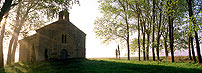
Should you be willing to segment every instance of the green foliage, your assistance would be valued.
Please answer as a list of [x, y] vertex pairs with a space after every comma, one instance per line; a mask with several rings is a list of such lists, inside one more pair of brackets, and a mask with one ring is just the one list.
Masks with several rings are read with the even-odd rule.
[[[198, 64], [194, 63], [195, 64], [189, 63], [185, 63], [181, 62], [179, 63], [163, 62], [155, 61], [136, 61], [120, 60], [110, 59], [104, 58], [102, 59], [85, 59], [87, 60], [81, 59], [77, 59], [69, 60], [65, 62], [63, 61], [64, 62], [57, 61], [59, 62], [44, 62], [26, 63], [16, 63], [12, 65], [5, 67], [5, 72], [10, 73], [149, 73], [153, 72], [164, 73], [201, 73], [202, 69]], [[3, 73], [2, 70], [0, 72]]]
[[[97, 20], [95, 20], [94, 25], [94, 31], [96, 34], [96, 36], [102, 40], [102, 43], [106, 43], [116, 40], [126, 40], [127, 34], [127, 22], [131, 20], [132, 20], [131, 17], [132, 11], [129, 10], [127, 5], [127, 1], [123, 0], [101, 0], [97, 1], [102, 5], [99, 6], [100, 12], [104, 15], [101, 17], [97, 18]], [[132, 27], [130, 24], [129, 27]]]
[[174, 46], [174, 50], [187, 50], [188, 48], [188, 44], [187, 46], [188, 42], [187, 39], [185, 39], [186, 36], [182, 34], [186, 31], [181, 31], [178, 29], [179, 30], [175, 30], [174, 33], [175, 41], [174, 39], [175, 45]]
[[[150, 35], [152, 28], [150, 25], [152, 25], [152, 1], [148, 0], [99, 0], [100, 6], [100, 10], [103, 15], [103, 16], [99, 18], [95, 21], [95, 25], [94, 30], [98, 38], [102, 39], [103, 43], [109, 43], [110, 41], [117, 40], [126, 40], [127, 33], [126, 27], [126, 23], [124, 20], [126, 16], [128, 19], [129, 24], [130, 28], [130, 36], [131, 40], [130, 45], [133, 51], [137, 51], [137, 39], [135, 39], [133, 33], [138, 31], [137, 30], [138, 26], [137, 25], [137, 19], [139, 15], [140, 17], [140, 24], [141, 26], [144, 22], [146, 27], [143, 31], [147, 31], [145, 32], [150, 34], [147, 35]], [[161, 11], [162, 17], [162, 25], [160, 28], [160, 34], [164, 37], [167, 35], [167, 38], [166, 38], [168, 46], [168, 50], [171, 50], [169, 49], [169, 45], [168, 34], [170, 33], [165, 33], [168, 27], [168, 17], [169, 15], [172, 23], [173, 21], [174, 33], [173, 31], [174, 43], [174, 50], [186, 50], [188, 41], [187, 36], [191, 35], [194, 36], [193, 31], [201, 31], [202, 18], [201, 7], [202, 2], [198, 0], [194, 0], [193, 3], [193, 10], [194, 16], [191, 18], [186, 18], [188, 14], [188, 8], [187, 10], [188, 4], [187, 6], [186, 0], [156, 0], [155, 17], [156, 17], [155, 22], [156, 25], [154, 29], [156, 29], [158, 26], [160, 18], [159, 17]], [[148, 45], [150, 45], [155, 47], [157, 46], [157, 42], [153, 42]], [[164, 43], [165, 42], [163, 42], [159, 44], [161, 48]], [[196, 24], [193, 25], [193, 20], [195, 20]], [[123, 6], [127, 7], [125, 12]], [[187, 24], [188, 20], [190, 21], [190, 25]], [[142, 38], [142, 35], [139, 37]], [[140, 30], [142, 29], [144, 28], [140, 28]], [[158, 32], [157, 30], [154, 32]], [[158, 34], [154, 34], [155, 36]], [[162, 37], [159, 38], [162, 39]], [[191, 20], [188, 19], [193, 19]]]
[[[137, 52], [138, 50], [138, 39], [137, 38], [133, 38], [133, 39], [130, 44], [130, 48], [132, 51], [133, 52]], [[144, 42], [143, 41], [143, 39], [140, 39], [140, 43]]]

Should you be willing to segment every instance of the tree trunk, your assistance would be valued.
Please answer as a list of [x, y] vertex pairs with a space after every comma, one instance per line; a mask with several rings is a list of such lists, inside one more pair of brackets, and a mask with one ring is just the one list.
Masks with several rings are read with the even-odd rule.
[[150, 32], [149, 31], [151, 30], [148, 30], [147, 33], [147, 49], [146, 50], [147, 60], [149, 60], [149, 50], [150, 38]]
[[[22, 21], [21, 19], [19, 23], [21, 24], [17, 27], [19, 28], [14, 28], [17, 29], [13, 35], [12, 38], [14, 39], [12, 43], [13, 43], [11, 49], [12, 47], [12, 52], [10, 56], [10, 59], [11, 63], [14, 63], [15, 57], [15, 55], [17, 44], [18, 39], [19, 35], [21, 29], [23, 24], [24, 24], [25, 18], [27, 15], [24, 15], [26, 16], [22, 18]], [[10, 43], [11, 45], [11, 42]], [[10, 49], [10, 48], [9, 47], [9, 49]]]
[[167, 46], [167, 33], [168, 31], [165, 32], [164, 43], [165, 49], [165, 53], [166, 59], [168, 57], [168, 53]]
[[17, 40], [18, 40], [19, 33], [18, 33], [15, 38], [15, 40], [13, 44], [13, 48], [11, 56], [11, 63], [15, 63], [15, 56], [17, 44]]
[[196, 45], [197, 53], [198, 63], [202, 63], [200, 51], [200, 47], [199, 44], [200, 46], [198, 38], [198, 33], [196, 29], [195, 31], [195, 29], [197, 26], [196, 22], [193, 15], [192, 6], [192, 0], [186, 0], [188, 1], [187, 4], [188, 2], [188, 6], [189, 10], [188, 8], [189, 13], [189, 17], [192, 22], [194, 26], [194, 28], [193, 27], [195, 35]]
[[[23, 23], [18, 26], [17, 27], [19, 28], [15, 28], [15, 30], [10, 41], [9, 46], [7, 59], [7, 63], [8, 65], [14, 62], [15, 58], [15, 54], [17, 45], [17, 42], [19, 34], [20, 31]], [[21, 24], [21, 21], [20, 22]]]
[[167, 41], [165, 37], [164, 39], [164, 43], [165, 49], [165, 53], [166, 59], [168, 57], [168, 53], [167, 46]]
[[[16, 31], [14, 31], [15, 32], [15, 34], [13, 34], [12, 38], [14, 38], [14, 41], [12, 42], [13, 43], [12, 48], [13, 50], [10, 56], [11, 56], [11, 59], [10, 60], [11, 60], [11, 63], [13, 63], [15, 61], [15, 53], [16, 53], [17, 41], [18, 41], [19, 33], [20, 33], [20, 31], [26, 19], [25, 19], [28, 15], [30, 10], [32, 8], [32, 6], [28, 7], [24, 15], [22, 16], [22, 19], [20, 21], [16, 21], [17, 24], [16, 24], [17, 28], [15, 28]], [[19, 4], [19, 9], [18, 10], [20, 10], [21, 7], [21, 4]], [[19, 16], [16, 17], [16, 20], [19, 20]], [[21, 0], [19, 0], [19, 3], [21, 2]], [[17, 13], [19, 13], [19, 11]], [[11, 45], [11, 42], [10, 42]], [[18, 25], [18, 26], [17, 25]], [[10, 49], [10, 48], [9, 49]]]
[[193, 38], [190, 34], [191, 45], [193, 58], [195, 63], [196, 63], [196, 59], [195, 54], [193, 42]]
[[199, 45], [198, 34], [196, 30], [194, 31], [195, 33], [195, 37], [196, 43], [197, 53], [198, 63], [202, 64], [200, 63], [202, 63], [200, 50], [200, 45], [199, 47], [200, 43]]
[[143, 19], [143, 22], [141, 24], [142, 28], [143, 40], [143, 60], [145, 61], [146, 60], [145, 53], [145, 23]]
[[[4, 67], [4, 63], [3, 50], [3, 41], [5, 29], [5, 25], [2, 25], [1, 29], [0, 42], [0, 68], [3, 68]], [[6, 15], [9, 11], [13, 0], [5, 0], [5, 1], [1, 9], [0, 16], [0, 23], [2, 21], [3, 17], [4, 15], [5, 17], [5, 13]]]
[[168, 48], [167, 41], [168, 28], [165, 27], [165, 24], [163, 27], [165, 28], [161, 30], [163, 31], [161, 32], [164, 32], [164, 37], [163, 35], [164, 41], [165, 53], [166, 58], [168, 58], [168, 51], [167, 46]]
[[140, 27], [139, 22], [140, 24], [140, 18], [139, 20], [140, 16], [140, 12], [138, 8], [138, 46], [139, 54], [138, 52], [139, 60], [140, 62]]
[[128, 55], [128, 60], [130, 60], [130, 54], [129, 41], [129, 25], [127, 21], [127, 20], [126, 18], [127, 30], [127, 43]]
[[152, 51], [153, 57], [153, 61], [155, 61], [155, 54], [154, 49], [155, 43], [154, 45], [155, 41], [154, 42], [155, 34], [155, 0], [153, 0], [153, 30], [152, 43]]
[[[130, 60], [130, 52], [129, 39], [129, 25], [128, 20], [128, 16], [125, 12], [125, 20], [127, 27], [127, 37], [126, 41], [127, 39], [127, 43], [128, 55], [128, 60]], [[125, 11], [126, 11], [125, 7], [124, 10]]]
[[188, 47], [189, 59], [192, 60], [190, 47], [190, 36], [188, 36]]
[[10, 41], [8, 50], [7, 59], [7, 65], [10, 65], [11, 63], [11, 54], [13, 42], [15, 39], [12, 37]]
[[4, 62], [3, 53], [3, 41], [5, 30], [6, 22], [8, 14], [4, 17], [3, 23], [4, 22], [3, 24], [2, 22], [1, 29], [0, 42], [0, 56], [1, 54], [0, 58], [1, 56], [1, 62], [0, 60], [1, 64], [0, 62], [0, 68], [4, 66]]
[[[172, 12], [169, 12], [173, 10], [171, 9], [172, 7], [171, 5], [171, 8], [168, 9], [168, 15], [169, 29], [169, 34], [170, 44], [171, 54], [172, 62], [174, 62], [174, 50], [173, 45], [174, 41], [173, 34], [173, 18], [170, 17], [173, 15]], [[170, 4], [173, 2], [170, 0], [168, 6], [169, 8], [170, 6]]]
[[[9, 43], [9, 45], [7, 57], [7, 65], [10, 65], [11, 63], [12, 49], [14, 46], [13, 45], [15, 40], [15, 36], [17, 36], [17, 33], [16, 33], [18, 30], [20, 22], [18, 21], [20, 21], [19, 18], [21, 6], [21, 4], [18, 4], [17, 14], [16, 19], [15, 23], [16, 21], [16, 25], [14, 26], [16, 26], [14, 30], [14, 32]], [[20, 2], [22, 0], [18, 1]], [[17, 40], [16, 39], [16, 41], [17, 41]]]
[[160, 60], [159, 55], [159, 46], [160, 42], [159, 44], [160, 40], [160, 35], [161, 37], [160, 33], [161, 23], [161, 8], [160, 11], [160, 18], [158, 27], [157, 38], [157, 46], [156, 50], [157, 54], [157, 60]]

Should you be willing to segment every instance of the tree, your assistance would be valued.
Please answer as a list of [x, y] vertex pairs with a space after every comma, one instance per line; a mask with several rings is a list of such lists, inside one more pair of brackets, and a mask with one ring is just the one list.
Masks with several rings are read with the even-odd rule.
[[192, 60], [191, 52], [190, 47], [190, 37], [188, 37], [188, 49], [189, 59]]
[[130, 28], [128, 20], [129, 22], [131, 15], [130, 16], [131, 12], [129, 9], [128, 2], [129, 1], [121, 0], [113, 0], [115, 1], [107, 0], [100, 0], [99, 2], [101, 3], [100, 10], [101, 8], [101, 13], [105, 14], [104, 15], [103, 17], [99, 18], [95, 21], [95, 25], [94, 30], [96, 34], [96, 36], [103, 40], [103, 43], [109, 42], [110, 41], [120, 39], [118, 40], [122, 39], [120, 40], [125, 40], [127, 44], [125, 45], [127, 45], [128, 55], [128, 60], [130, 60], [130, 56], [129, 39], [129, 28]]
[[150, 39], [151, 27], [152, 23], [150, 22], [152, 22], [152, 18], [148, 18], [153, 16], [149, 16], [149, 12], [147, 16], [148, 17], [147, 22], [148, 25], [147, 26], [146, 32], [147, 36], [147, 49], [146, 50], [147, 60], [149, 60], [149, 55], [150, 43]]
[[190, 37], [191, 43], [192, 53], [194, 61], [195, 63], [196, 61], [195, 53], [194, 48], [193, 41], [193, 37], [191, 35]]
[[189, 16], [190, 22], [191, 20], [190, 25], [191, 25], [195, 26], [193, 28], [193, 30], [195, 34], [196, 45], [197, 53], [198, 63], [202, 63], [200, 51], [199, 41], [198, 38], [198, 32], [196, 28], [198, 27], [196, 23], [195, 18], [193, 14], [192, 7], [192, 0], [187, 0], [188, 6]]
[[[130, 2], [130, 7], [134, 12], [135, 13], [137, 14], [137, 22], [138, 26], [137, 24], [138, 32], [138, 59], [140, 62], [140, 46], [141, 48], [140, 43], [140, 15], [141, 13], [140, 4], [141, 6], [140, 1], [137, 1], [135, 0]], [[134, 17], [135, 19], [135, 14]]]
[[[138, 54], [139, 58], [139, 62], [140, 60], [140, 9], [138, 8], [137, 12], [138, 10], [138, 46], [139, 52]], [[138, 6], [137, 5], [137, 7], [138, 7]]]
[[[4, 67], [4, 63], [3, 50], [3, 42], [5, 27], [5, 25], [1, 25], [3, 26], [1, 29], [0, 42], [0, 68], [3, 67]], [[0, 21], [2, 21], [3, 17], [3, 15], [4, 17], [6, 13], [7, 14], [9, 12], [11, 5], [12, 7], [12, 1], [14, 0], [5, 0], [5, 1], [1, 9], [0, 16]], [[8, 15], [6, 15], [6, 16], [7, 16]]]
[[[145, 58], [145, 56], [146, 56], [146, 60], [149, 60], [149, 55], [150, 41], [150, 36], [151, 28], [152, 16], [150, 15], [151, 13], [151, 5], [149, 0], [144, 0], [140, 1], [141, 3], [141, 8], [140, 6], [142, 13], [141, 11], [141, 16], [142, 16], [141, 20], [143, 20], [142, 25], [143, 23], [144, 29], [143, 27], [144, 31], [143, 37], [145, 38], [144, 41], [145, 41], [143, 45], [143, 46], [146, 44], [146, 48], [144, 51], [144, 47], [143, 48], [143, 53], [146, 52], [145, 53], [147, 55], [144, 56], [144, 54], [143, 55], [144, 57]], [[145, 37], [147, 34], [147, 39]], [[147, 45], [146, 42], [146, 40], [147, 41]]]
[[[124, 4], [124, 2], [121, 2], [120, 0], [117, 1], [121, 4], [121, 6], [123, 9], [124, 10], [124, 15], [125, 16], [124, 19], [126, 23], [126, 29], [127, 29], [127, 32], [126, 33], [127, 33], [126, 39], [127, 38], [126, 41], [127, 41], [127, 50], [128, 50], [128, 60], [130, 60], [130, 47], [129, 47], [129, 23], [128, 23], [128, 15], [127, 12], [129, 8], [128, 4], [126, 3]], [[128, 2], [126, 1], [126, 2]]]
[[170, 44], [171, 54], [172, 62], [174, 62], [174, 54], [173, 41], [174, 43], [173, 34], [173, 18], [170, 16], [173, 16], [172, 11], [173, 11], [172, 8], [172, 1], [171, 0], [167, 2], [169, 8], [168, 9], [168, 18], [169, 30], [169, 34]]
[[[160, 40], [161, 34], [160, 36], [161, 24], [162, 22], [161, 21], [162, 17], [161, 19], [162, 15], [162, 9], [159, 7], [158, 7], [160, 15], [159, 14], [160, 21], [159, 19], [159, 23], [157, 27], [158, 27], [157, 30], [157, 46], [156, 50], [157, 54], [157, 60], [160, 60], [159, 55], [159, 50]], [[160, 3], [160, 7], [162, 5], [161, 1]]]
[[155, 40], [155, 7], [156, 3], [155, 5], [156, 1], [154, 0], [153, 1], [153, 7], [152, 11], [153, 19], [153, 29], [152, 42], [152, 51], [153, 57], [153, 61], [155, 61], [155, 55], [154, 51], [155, 43], [154, 38]]
[[[167, 39], [168, 33], [168, 29], [167, 24], [163, 23], [162, 31], [163, 33], [162, 34], [164, 41], [165, 54], [166, 58], [168, 57], [168, 44], [167, 46], [168, 37]], [[163, 20], [164, 22], [166, 18], [164, 18]]]
[[143, 60], [147, 60], [146, 59], [145, 46], [145, 30], [146, 26], [145, 28], [145, 22], [143, 16], [141, 21], [140, 19], [141, 24], [141, 28], [143, 37], [143, 44], [142, 42], [143, 48]]
[[0, 65], [1, 65], [0, 68], [4, 66], [3, 64], [4, 64], [3, 60], [4, 62], [3, 55], [3, 41], [5, 29], [7, 17], [8, 17], [8, 14], [4, 16], [4, 18], [1, 28], [1, 38], [0, 36], [1, 46], [0, 44], [1, 48], [1, 56], [0, 56], [2, 61], [0, 61], [1, 62]]

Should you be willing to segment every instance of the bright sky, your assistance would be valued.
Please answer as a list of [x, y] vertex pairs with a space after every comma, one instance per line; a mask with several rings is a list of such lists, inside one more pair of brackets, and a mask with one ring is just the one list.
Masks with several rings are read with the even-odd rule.
[[86, 39], [86, 54], [87, 58], [94, 57], [115, 57], [115, 53], [114, 53], [117, 46], [116, 44], [110, 44], [106, 46], [105, 44], [101, 44], [101, 42], [99, 38], [96, 38], [95, 33], [93, 31], [94, 25], [94, 21], [97, 19], [95, 18], [101, 16], [101, 15], [98, 9], [99, 3], [98, 5], [97, 0], [80, 0], [80, 6], [76, 5], [74, 5], [72, 9], [70, 11], [70, 21], [80, 29], [83, 31], [87, 34]]

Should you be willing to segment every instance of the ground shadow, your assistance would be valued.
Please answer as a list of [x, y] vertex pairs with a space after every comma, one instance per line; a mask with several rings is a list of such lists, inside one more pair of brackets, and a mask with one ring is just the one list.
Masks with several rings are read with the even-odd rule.
[[5, 73], [5, 69], [4, 68], [0, 68], [0, 73]]
[[[98, 60], [77, 59], [76, 59], [71, 59], [73, 60], [63, 61], [56, 61], [42, 62], [28, 63], [25, 64], [21, 63], [17, 63], [13, 65], [9, 66], [10, 72], [13, 70], [14, 71], [18, 73], [28, 72], [29, 73], [201, 73], [202, 71], [202, 69], [198, 69], [182, 68], [171, 67], [167, 66], [151, 65], [134, 64], [128, 63], [123, 63], [110, 61]], [[8, 72], [7, 69], [6, 72]]]

